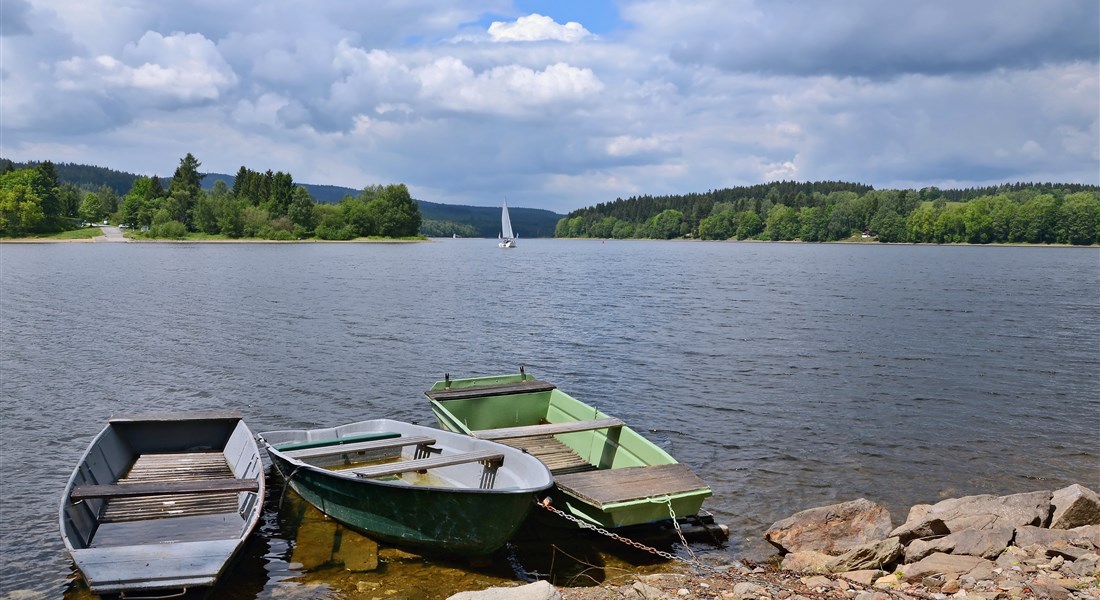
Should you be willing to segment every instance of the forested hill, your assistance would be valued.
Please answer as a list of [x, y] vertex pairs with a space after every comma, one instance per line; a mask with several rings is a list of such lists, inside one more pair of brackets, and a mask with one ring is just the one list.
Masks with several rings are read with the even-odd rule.
[[[497, 207], [487, 207], [452, 205], [416, 200], [422, 217], [424, 234], [450, 237], [454, 232], [463, 237], [481, 237], [496, 238], [500, 232], [501, 209]], [[93, 191], [105, 186], [111, 189], [119, 196], [124, 196], [130, 191], [138, 175], [102, 167], [69, 163], [53, 163], [59, 181], [73, 184], [82, 189]], [[553, 237], [556, 225], [563, 215], [548, 210], [510, 207], [510, 216], [515, 230], [524, 238]], [[345, 196], [357, 196], [362, 190], [330, 185], [294, 183], [306, 189], [315, 202], [332, 203], [340, 202]], [[216, 173], [206, 173], [202, 180], [202, 187], [210, 191], [218, 181], [223, 181], [228, 188], [233, 189], [235, 176]], [[38, 163], [12, 163], [14, 168], [19, 169], [33, 166]], [[166, 185], [171, 179], [171, 175], [159, 177]]]
[[721, 202], [732, 202], [741, 210], [754, 209], [759, 213], [762, 204], [784, 204], [794, 206], [804, 205], [815, 193], [826, 195], [833, 192], [850, 191], [861, 195], [873, 189], [870, 185], [841, 182], [781, 182], [738, 187], [681, 195], [631, 197], [576, 210], [568, 214], [567, 218], [581, 217], [586, 220], [609, 217], [624, 221], [641, 222], [666, 210], [676, 210], [696, 221], [711, 214], [714, 204]]
[[778, 182], [683, 195], [633, 197], [574, 211], [557, 223], [556, 237], [635, 238], [671, 239], [675, 238], [759, 240], [820, 242], [872, 238], [881, 242], [944, 243], [1058, 243], [1080, 245], [1100, 244], [1100, 186], [1068, 183], [1018, 183], [976, 188], [942, 190], [938, 188], [874, 190], [870, 185], [841, 182]]

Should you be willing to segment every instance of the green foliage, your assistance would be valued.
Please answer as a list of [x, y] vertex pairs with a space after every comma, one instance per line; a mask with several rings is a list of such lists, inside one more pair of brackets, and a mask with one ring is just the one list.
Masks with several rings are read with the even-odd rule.
[[430, 237], [451, 237], [455, 235], [459, 237], [478, 237], [478, 232], [472, 225], [450, 221], [422, 220], [421, 226], [419, 232], [423, 235]]
[[95, 193], [87, 193], [81, 202], [79, 212], [80, 216], [87, 221], [92, 222], [99, 222], [103, 217], [106, 214], [101, 201], [99, 195]]
[[287, 209], [287, 215], [292, 222], [300, 227], [305, 232], [312, 232], [315, 226], [316, 221], [314, 217], [314, 203], [308, 191], [302, 187], [296, 187], [293, 193], [293, 198]]
[[147, 233], [147, 237], [165, 239], [184, 239], [187, 235], [187, 229], [184, 223], [173, 220], [166, 220], [153, 225]]
[[0, 175], [0, 232], [9, 236], [21, 236], [29, 233], [45, 231], [55, 228], [55, 223], [48, 220], [43, 201], [49, 183], [40, 169], [31, 168], [10, 171]]
[[663, 211], [646, 221], [644, 228], [646, 237], [657, 239], [671, 239], [681, 236], [681, 228], [684, 218], [683, 213], [677, 210], [669, 209]]
[[786, 240], [794, 240], [798, 235], [800, 230], [797, 211], [793, 208], [782, 204], [776, 204], [769, 212], [766, 220], [764, 233], [767, 239], [775, 241]]
[[386, 186], [377, 192], [366, 204], [367, 211], [374, 228], [374, 233], [360, 235], [380, 235], [386, 237], [407, 237], [417, 235], [421, 224], [421, 217], [417, 204], [412, 199], [405, 184], [392, 184]]
[[798, 217], [800, 227], [799, 232], [799, 236], [802, 241], [809, 242], [819, 242], [828, 240], [828, 214], [825, 209], [816, 207], [806, 206], [800, 209]]

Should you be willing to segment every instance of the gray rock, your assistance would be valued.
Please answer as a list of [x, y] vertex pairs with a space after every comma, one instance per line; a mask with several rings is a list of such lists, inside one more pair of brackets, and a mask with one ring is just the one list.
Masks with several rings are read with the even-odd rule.
[[1054, 492], [1051, 502], [1054, 508], [1050, 528], [1055, 529], [1071, 529], [1082, 526], [1091, 525], [1100, 525], [1100, 496], [1095, 492], [1078, 484], [1075, 484]]
[[906, 563], [911, 563], [916, 562], [934, 553], [938, 552], [950, 554], [954, 548], [955, 539], [948, 536], [943, 536], [932, 539], [917, 539], [910, 542], [905, 548], [904, 555], [904, 559]]
[[470, 591], [460, 592], [448, 597], [447, 600], [561, 600], [561, 595], [555, 587], [546, 581], [539, 581], [531, 584], [514, 587], [498, 587], [490, 588], [480, 591]]
[[1073, 575], [1080, 577], [1094, 578], [1100, 576], [1100, 555], [1093, 553], [1089, 553], [1070, 563], [1065, 564], [1061, 570], [1068, 571]]
[[834, 573], [874, 568], [881, 569], [885, 566], [893, 563], [902, 556], [904, 548], [897, 537], [892, 537], [885, 540], [861, 545], [846, 552], [828, 563], [825, 568]]
[[[979, 571], [992, 570], [994, 563], [983, 558], [963, 555], [958, 556], [942, 553], [935, 553], [915, 563], [904, 565], [897, 570], [902, 573], [903, 579], [908, 582], [918, 582], [931, 575], [953, 573], [962, 576]], [[982, 578], [975, 575], [975, 579]]]
[[1014, 529], [1001, 527], [992, 529], [982, 530], [969, 529], [950, 534], [941, 538], [930, 540], [913, 540], [905, 549], [905, 561], [910, 563], [918, 561], [935, 552], [939, 552], [958, 555], [966, 555], [977, 556], [989, 559], [994, 559], [1001, 554], [1012, 541], [1014, 536]]
[[747, 600], [751, 598], [756, 598], [765, 593], [765, 588], [759, 585], [749, 582], [740, 582], [735, 584], [733, 590], [734, 597], [740, 600]]
[[669, 597], [663, 591], [640, 581], [636, 581], [632, 587], [642, 600], [660, 600]]
[[765, 540], [786, 552], [813, 550], [832, 555], [838, 555], [858, 546], [885, 538], [892, 527], [888, 510], [884, 507], [866, 499], [860, 499], [829, 506], [809, 509], [777, 522], [770, 527], [765, 534]]
[[1021, 548], [1025, 548], [1036, 544], [1046, 548], [1059, 541], [1069, 543], [1083, 547], [1087, 545], [1096, 548], [1100, 548], [1100, 525], [1089, 525], [1067, 530], [1059, 529], [1049, 529], [1032, 526], [1023, 526], [1016, 529], [1015, 545]]
[[801, 572], [821, 573], [828, 572], [828, 565], [834, 557], [823, 553], [811, 550], [805, 550], [803, 551], [793, 552], [785, 555], [781, 564], [781, 568], [785, 570]]
[[1043, 526], [1050, 516], [1052, 492], [1040, 491], [1004, 496], [979, 495], [941, 501], [917, 516], [891, 532], [890, 536], [900, 536], [903, 542], [933, 534], [941, 527], [936, 521], [940, 521], [949, 533], [969, 529], [991, 529], [999, 527], [1015, 527], [1028, 525]]
[[999, 527], [994, 529], [978, 530], [970, 529], [951, 534], [947, 538], [954, 538], [952, 554], [978, 556], [989, 559], [994, 559], [1001, 554], [1012, 541], [1016, 530], [1010, 527]]

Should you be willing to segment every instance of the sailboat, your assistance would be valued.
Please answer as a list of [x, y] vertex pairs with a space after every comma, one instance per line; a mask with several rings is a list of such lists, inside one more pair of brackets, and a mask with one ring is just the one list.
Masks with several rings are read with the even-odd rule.
[[502, 213], [502, 232], [499, 238], [498, 248], [515, 248], [517, 236], [513, 233], [506, 201], [505, 199], [503, 206]]

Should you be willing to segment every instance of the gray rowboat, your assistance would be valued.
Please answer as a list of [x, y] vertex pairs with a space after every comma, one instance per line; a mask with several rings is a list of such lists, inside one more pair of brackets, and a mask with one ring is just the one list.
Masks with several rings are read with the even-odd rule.
[[253, 435], [237, 413], [202, 412], [141, 415], [113, 418], [93, 440], [68, 481], [60, 503], [60, 527], [64, 543], [91, 590], [97, 594], [162, 593], [212, 586], [256, 526], [261, 514], [265, 489], [263, 463]]

